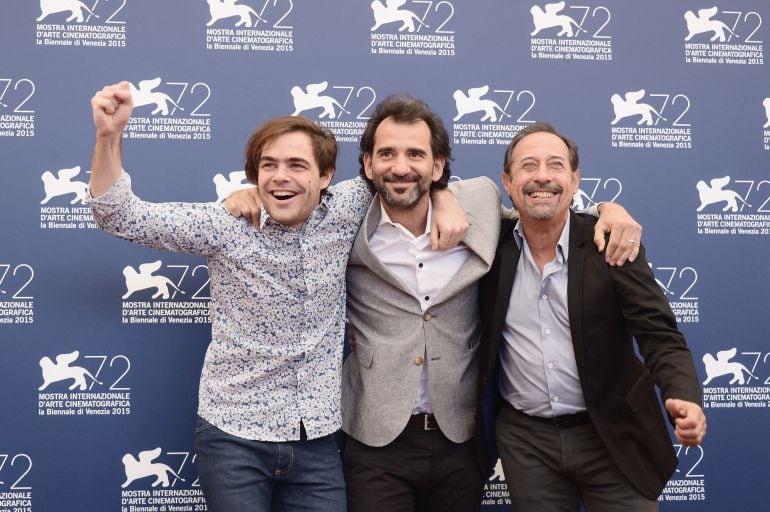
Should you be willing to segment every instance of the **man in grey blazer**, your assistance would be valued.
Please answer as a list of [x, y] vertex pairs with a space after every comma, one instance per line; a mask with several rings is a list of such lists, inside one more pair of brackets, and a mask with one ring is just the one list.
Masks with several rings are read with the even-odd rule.
[[[378, 193], [369, 208], [350, 255], [347, 275], [349, 323], [355, 349], [343, 367], [342, 401], [343, 430], [348, 434], [343, 456], [350, 511], [411, 511], [418, 507], [443, 512], [478, 510], [486, 473], [476, 462], [474, 439], [475, 384], [478, 371], [479, 313], [477, 303], [477, 284], [493, 262], [500, 224], [501, 205], [499, 189], [486, 177], [451, 183], [450, 187], [470, 223], [463, 244], [448, 250], [431, 250], [432, 205], [426, 192], [448, 186], [451, 156], [448, 135], [441, 119], [422, 101], [408, 96], [393, 96], [378, 105], [361, 139], [361, 173]], [[608, 259], [619, 265], [635, 256], [633, 248], [618, 246], [619, 240], [640, 235], [640, 228], [621, 207], [608, 205], [596, 233], [600, 248], [604, 243], [604, 230], [613, 229], [607, 249]], [[249, 190], [230, 197], [225, 204], [232, 213], [259, 218], [257, 205], [249, 204]]]
[[421, 100], [403, 95], [389, 97], [378, 105], [363, 134], [360, 146], [361, 173], [377, 192], [357, 236], [348, 262], [347, 279], [349, 333], [355, 349], [343, 366], [342, 390], [343, 430], [349, 435], [342, 453], [350, 512], [433, 510], [467, 512], [478, 508], [486, 473], [478, 464], [474, 441], [479, 338], [478, 282], [491, 268], [499, 233], [501, 209], [499, 189], [486, 177], [452, 183], [451, 188], [471, 224], [463, 243], [448, 251], [432, 251], [429, 244], [431, 208], [428, 189], [445, 186], [449, 179], [451, 154], [447, 132], [440, 118]]

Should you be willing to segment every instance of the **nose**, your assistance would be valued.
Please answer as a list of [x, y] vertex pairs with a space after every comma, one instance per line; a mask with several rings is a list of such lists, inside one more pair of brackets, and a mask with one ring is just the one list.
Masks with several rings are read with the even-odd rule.
[[274, 182], [283, 183], [288, 181], [288, 169], [286, 165], [282, 164], [276, 167], [275, 171], [272, 176], [271, 180]]
[[404, 154], [398, 154], [396, 158], [392, 161], [392, 165], [391, 172], [397, 175], [407, 175], [410, 171], [410, 165], [408, 157]]
[[546, 183], [551, 181], [551, 175], [546, 164], [544, 163], [539, 165], [535, 173], [534, 180], [539, 183]]

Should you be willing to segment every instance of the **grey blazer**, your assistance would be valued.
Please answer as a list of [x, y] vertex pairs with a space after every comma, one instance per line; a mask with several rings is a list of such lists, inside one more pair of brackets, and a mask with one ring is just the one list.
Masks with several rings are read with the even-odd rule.
[[348, 319], [356, 340], [356, 349], [344, 363], [342, 381], [343, 431], [368, 446], [383, 446], [393, 441], [405, 427], [416, 399], [424, 354], [429, 358], [429, 393], [434, 414], [443, 433], [454, 442], [464, 442], [474, 435], [475, 389], [478, 372], [478, 351], [480, 334], [478, 304], [478, 281], [489, 270], [494, 259], [500, 224], [501, 204], [499, 188], [490, 179], [483, 177], [451, 183], [451, 187], [471, 224], [464, 242], [473, 253], [424, 314], [419, 303], [403, 282], [387, 269], [369, 249], [369, 240], [381, 218], [380, 200], [375, 196], [354, 243], [347, 269]]

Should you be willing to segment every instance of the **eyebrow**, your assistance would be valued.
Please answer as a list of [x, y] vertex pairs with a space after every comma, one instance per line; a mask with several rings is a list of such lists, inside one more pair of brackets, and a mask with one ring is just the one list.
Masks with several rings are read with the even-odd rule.
[[[424, 149], [410, 147], [406, 149], [407, 152], [412, 153], [417, 153], [422, 156], [428, 155], [427, 151], [423, 150]], [[395, 152], [395, 148], [390, 146], [385, 147], [377, 148], [376, 153], [378, 155], [384, 152], [390, 151], [391, 152]]]
[[[292, 157], [285, 159], [286, 162], [293, 163], [303, 163], [310, 166], [310, 162], [303, 158], [299, 157]], [[266, 162], [275, 163], [281, 160], [270, 156], [261, 156], [259, 162], [259, 163]]]

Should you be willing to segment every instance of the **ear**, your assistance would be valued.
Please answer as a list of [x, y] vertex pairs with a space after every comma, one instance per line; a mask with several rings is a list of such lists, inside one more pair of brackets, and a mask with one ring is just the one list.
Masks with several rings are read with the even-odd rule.
[[333, 178], [335, 170], [335, 168], [330, 168], [326, 174], [326, 175], [320, 177], [320, 189], [323, 190], [329, 187], [330, 184]]
[[363, 158], [364, 168], [365, 174], [368, 179], [373, 181], [372, 161], [372, 157], [370, 153], [364, 153]]
[[434, 160], [432, 179], [433, 183], [437, 181], [443, 176], [446, 158], [442, 156], [440, 157], [436, 157]]

